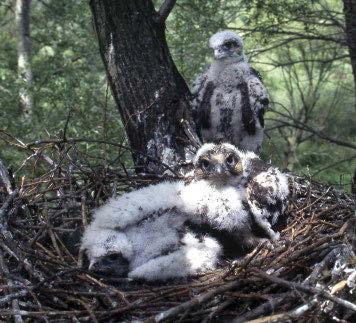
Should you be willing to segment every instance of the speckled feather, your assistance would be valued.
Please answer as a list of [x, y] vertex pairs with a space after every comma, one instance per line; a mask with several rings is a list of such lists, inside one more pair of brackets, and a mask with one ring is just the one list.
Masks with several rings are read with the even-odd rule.
[[95, 212], [92, 223], [85, 230], [81, 247], [86, 253], [92, 266], [108, 256], [116, 253], [123, 257], [128, 264], [127, 273], [128, 277], [150, 280], [164, 280], [170, 278], [187, 276], [216, 268], [220, 258], [235, 249], [233, 244], [236, 243], [236, 250], [256, 239], [253, 226], [258, 226], [264, 237], [275, 240], [279, 237], [272, 228], [276, 221], [283, 213], [287, 201], [288, 191], [287, 177], [270, 165], [263, 162], [252, 152], [241, 152], [230, 144], [205, 144], [199, 150], [194, 159], [195, 172], [199, 171], [202, 158], [214, 158], [218, 160], [233, 153], [236, 157], [236, 164], [230, 177], [221, 183], [212, 177], [204, 178], [197, 176], [191, 182], [183, 181], [165, 182], [143, 188], [120, 196], [111, 200]]
[[237, 35], [230, 31], [224, 31], [215, 34], [210, 39], [209, 43], [211, 48], [215, 51], [222, 47], [224, 43], [234, 41], [238, 43], [239, 49], [237, 53], [230, 52], [229, 56], [217, 59], [202, 73], [197, 76], [192, 86], [192, 108], [198, 124], [201, 126], [200, 133], [204, 142], [230, 142], [241, 149], [259, 152], [263, 141], [264, 121], [263, 116], [268, 107], [269, 100], [267, 92], [263, 84], [259, 73], [249, 65], [243, 51], [243, 43], [241, 38]]

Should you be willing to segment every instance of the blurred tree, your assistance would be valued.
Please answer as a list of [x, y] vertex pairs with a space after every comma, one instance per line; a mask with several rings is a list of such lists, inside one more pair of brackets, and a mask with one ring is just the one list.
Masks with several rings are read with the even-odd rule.
[[25, 121], [29, 121], [33, 113], [33, 99], [32, 95], [33, 81], [33, 77], [31, 67], [31, 52], [30, 29], [30, 8], [31, 0], [16, 0], [15, 13], [17, 28], [17, 46], [18, 54], [17, 52], [18, 64], [18, 72], [20, 84], [19, 91], [19, 97], [21, 110]]
[[[287, 44], [275, 51], [273, 60], [278, 61], [280, 65], [281, 76], [278, 76], [281, 87], [286, 92], [284, 97], [279, 96], [274, 103], [274, 112], [270, 118], [273, 122], [268, 129], [272, 130], [275, 129], [284, 143], [281, 149], [283, 164], [281, 165], [285, 168], [293, 169], [299, 161], [298, 154], [299, 146], [303, 143], [313, 138], [314, 133], [309, 130], [322, 133], [325, 130], [331, 129], [337, 117], [338, 110], [334, 108], [345, 103], [344, 99], [345, 93], [343, 89], [345, 81], [341, 75], [330, 85], [330, 80], [337, 77], [335, 72], [341, 67], [332, 58], [339, 54], [332, 48], [327, 51], [317, 52], [314, 47], [318, 44], [311, 41], [304, 41], [303, 43]], [[293, 64], [297, 60], [300, 64]], [[324, 90], [328, 88], [328, 93]]]
[[[290, 44], [294, 44], [301, 41], [313, 41], [318, 43], [317, 51], [327, 50], [331, 47], [338, 50], [338, 55], [333, 55], [332, 60], [342, 60], [346, 57], [350, 58], [351, 64], [356, 66], [356, 2], [353, 0], [302, 0], [298, 1], [284, 0], [242, 0], [242, 4], [250, 13], [243, 26], [236, 28], [250, 35], [257, 33], [262, 41], [263, 47], [255, 50], [253, 54], [256, 55]], [[353, 68], [354, 80], [356, 85], [356, 68]], [[288, 64], [298, 63], [297, 60]], [[332, 58], [326, 58], [327, 61]]]
[[[18, 107], [19, 89], [21, 85], [18, 78], [17, 69], [17, 28], [15, 16], [15, 7], [16, 1], [10, 0], [0, 1], [0, 130], [4, 130], [20, 138], [25, 142], [50, 136], [60, 138], [65, 133], [67, 137], [77, 137], [104, 140], [125, 144], [127, 140], [121, 124], [120, 117], [108, 89], [106, 76], [100, 57], [91, 19], [91, 14], [89, 4], [81, 1], [66, 2], [49, 0], [37, 1], [32, 1], [30, 14], [31, 24], [32, 62], [33, 83], [32, 92], [36, 107], [33, 112], [30, 123], [24, 124], [21, 111]], [[126, 162], [130, 168], [130, 155], [121, 151], [107, 144], [104, 155], [103, 147], [90, 143], [84, 143], [79, 146], [89, 153], [92, 160], [96, 163], [108, 156], [108, 162], [114, 162], [119, 153], [122, 162]], [[5, 141], [0, 141], [0, 157], [9, 165], [13, 165], [15, 171], [27, 153], [15, 150], [7, 145]]]

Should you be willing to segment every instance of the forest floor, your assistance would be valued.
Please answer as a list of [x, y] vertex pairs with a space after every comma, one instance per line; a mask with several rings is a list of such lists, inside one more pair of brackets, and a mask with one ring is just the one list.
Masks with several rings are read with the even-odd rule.
[[293, 194], [286, 214], [288, 221], [280, 228], [281, 238], [274, 247], [267, 243], [261, 243], [251, 253], [216, 270], [189, 279], [150, 284], [117, 277], [99, 275], [87, 270], [85, 258], [78, 247], [83, 229], [90, 221], [92, 211], [108, 198], [121, 192], [160, 180], [151, 176], [131, 176], [124, 170], [114, 170], [109, 167], [87, 165], [78, 152], [73, 159], [68, 153], [69, 142], [61, 147], [45, 143], [60, 152], [52, 153], [46, 148], [46, 156], [41, 149], [32, 165], [35, 176], [14, 185], [10, 188], [3, 187], [0, 196], [0, 271], [0, 319], [20, 321], [109, 321], [186, 322], [209, 321], [246, 322], [297, 321], [356, 322], [356, 257], [356, 222], [354, 216], [354, 201], [348, 195], [322, 183], [294, 176]]

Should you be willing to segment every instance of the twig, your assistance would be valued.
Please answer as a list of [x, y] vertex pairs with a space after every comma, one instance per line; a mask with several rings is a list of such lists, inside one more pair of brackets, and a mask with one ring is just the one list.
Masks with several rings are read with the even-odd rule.
[[64, 142], [66, 141], [67, 131], [70, 119], [72, 115], [73, 107], [71, 107], [68, 112], [64, 127], [62, 133], [62, 138]]
[[[268, 316], [253, 320], [248, 321], [244, 321], [246, 323], [266, 323], [278, 321], [283, 321], [286, 319], [291, 319], [291, 318], [295, 319], [299, 318], [308, 311], [315, 307], [318, 303], [317, 299], [313, 299], [313, 300], [296, 308], [295, 309], [285, 313], [277, 314]], [[234, 320], [233, 323], [237, 323]], [[242, 322], [243, 321], [238, 321], [238, 322]]]
[[318, 174], [324, 171], [333, 167], [342, 163], [350, 161], [356, 159], [356, 155], [354, 155], [348, 158], [344, 159], [343, 159], [328, 165], [320, 169], [312, 174], [311, 176], [314, 177]]
[[215, 316], [226, 308], [228, 307], [236, 301], [235, 299], [229, 299], [227, 300], [221, 304], [212, 309], [212, 311], [202, 322], [202, 323], [206, 323], [212, 320]]
[[250, 253], [247, 255], [241, 260], [235, 262], [227, 272], [222, 275], [222, 279], [224, 279], [230, 275], [236, 268], [245, 269], [249, 264], [263, 248], [264, 247], [266, 243], [264, 242], [262, 242]]
[[[320, 138], [330, 142], [331, 143], [341, 146], [349, 148], [356, 149], [356, 145], [355, 145], [351, 143], [342, 141], [331, 137], [325, 134], [324, 132], [316, 130], [302, 122], [295, 120], [291, 120], [295, 123], [291, 123], [286, 121], [280, 120], [275, 120], [280, 124], [286, 126], [294, 127], [294, 128], [312, 133]], [[290, 119], [290, 117], [275, 111], [274, 112], [282, 115], [282, 116]]]
[[304, 280], [304, 283], [312, 284], [316, 283], [320, 274], [330, 263], [336, 259], [337, 259], [338, 255], [342, 253], [342, 249], [346, 247], [344, 246], [340, 247], [342, 248], [336, 248], [329, 252], [320, 262], [316, 264], [313, 270], [309, 276]]
[[0, 209], [0, 232], [4, 230], [7, 226], [7, 221], [6, 217], [10, 207], [13, 202], [13, 201], [17, 195], [18, 195], [19, 191], [18, 189], [15, 189], [8, 197]]
[[320, 295], [340, 305], [353, 311], [356, 311], [356, 304], [340, 298], [334, 296], [328, 292], [319, 288], [310, 286], [303, 284], [292, 282], [267, 274], [260, 270], [254, 268], [254, 273], [258, 276], [266, 279], [272, 282], [277, 284], [282, 285], [291, 289], [295, 289], [310, 294], [316, 295]]
[[[1, 298], [0, 299], [0, 306], [3, 306], [8, 303], [13, 301], [14, 300], [27, 295], [30, 292], [27, 290], [22, 290], [20, 291], [15, 293], [9, 294]], [[12, 283], [9, 282], [9, 285], [10, 287], [17, 286]]]
[[2, 129], [0, 129], [0, 132], [11, 138], [17, 142], [18, 143], [13, 143], [8, 140], [4, 138], [0, 138], [2, 139], [6, 142], [15, 146], [19, 148], [24, 149], [31, 152], [33, 155], [34, 153], [37, 155], [51, 166], [55, 168], [57, 167], [57, 165], [51, 158], [44, 154], [39, 150], [35, 150], [25, 144], [19, 139], [13, 136]]
[[184, 131], [190, 141], [190, 142], [194, 147], [194, 148], [198, 149], [202, 144], [201, 140], [199, 138], [193, 128], [192, 124], [191, 124], [186, 120], [184, 119], [180, 121], [183, 126]]
[[[18, 299], [19, 297], [24, 296], [28, 293], [25, 289], [21, 291], [10, 295], [5, 296], [4, 298], [0, 299], [0, 306], [5, 304], [11, 301], [12, 303], [12, 307], [13, 311], [17, 311], [20, 310]], [[8, 267], [5, 262], [4, 258], [2, 253], [0, 249], [0, 269], [3, 274], [8, 276], [10, 272], [9, 271]], [[20, 314], [15, 314], [14, 317], [15, 323], [21, 323], [23, 322], [22, 318]], [[7, 277], [8, 285], [12, 287], [16, 286], [12, 280], [8, 278]]]
[[12, 187], [10, 177], [8, 172], [5, 166], [1, 160], [0, 161], [0, 184], [2, 184], [6, 190], [8, 194], [11, 194], [12, 190]]
[[[150, 157], [139, 151], [131, 148], [131, 147], [113, 142], [98, 139], [84, 138], [67, 138], [65, 142], [68, 143], [74, 144], [75, 143], [88, 143], [107, 144], [116, 147], [124, 149], [136, 154], [143, 156], [153, 162], [163, 166], [166, 169], [170, 171], [177, 176], [179, 175], [171, 168], [171, 167], [164, 163], [154, 158]], [[32, 142], [26, 144], [18, 145], [19, 148], [28, 149], [29, 149], [34, 146], [39, 145], [52, 143], [55, 144], [64, 143], [63, 139], [48, 139], [44, 140], [39, 140]], [[0, 128], [0, 130], [2, 133], [3, 131]]]
[[280, 294], [276, 297], [271, 298], [269, 301], [264, 303], [248, 312], [247, 314], [237, 317], [231, 322], [233, 323], [242, 323], [266, 314], [272, 311], [274, 311], [275, 308], [281, 304], [286, 302], [291, 294], [287, 293], [282, 293], [284, 294]]
[[166, 311], [162, 312], [155, 316], [148, 319], [146, 322], [160, 322], [175, 317], [180, 314], [187, 310], [203, 303], [210, 299], [216, 295], [235, 288], [239, 285], [240, 281], [235, 281], [226, 284], [206, 293], [199, 295], [191, 300], [183, 303]]
[[[73, 315], [83, 315], [88, 314], [88, 310], [69, 310], [65, 311], [61, 310], [52, 310], [34, 311], [16, 310], [12, 310], [0, 309], [0, 316], [9, 316], [20, 315], [30, 317], [34, 317], [41, 318], [45, 315], [50, 316], [61, 316], [70, 317]], [[103, 311], [105, 310], [93, 312], [96, 315], [113, 315], [123, 313], [127, 311], [141, 303], [141, 301], [136, 301], [135, 303], [131, 303], [130, 306], [126, 306], [118, 309]]]
[[159, 9], [158, 14], [159, 15], [158, 20], [159, 23], [164, 23], [175, 5], [175, 4], [177, 0], [164, 0]]
[[44, 280], [44, 276], [42, 272], [35, 267], [34, 266], [28, 258], [24, 257], [23, 253], [22, 252], [12, 238], [7, 236], [2, 233], [0, 233], [0, 246], [18, 261], [26, 270], [31, 276], [36, 277], [39, 281]]

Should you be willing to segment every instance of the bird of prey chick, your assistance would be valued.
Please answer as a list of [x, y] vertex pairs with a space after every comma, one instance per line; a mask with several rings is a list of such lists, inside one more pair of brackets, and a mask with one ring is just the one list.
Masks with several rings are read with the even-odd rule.
[[196, 77], [192, 87], [192, 101], [193, 115], [199, 127], [199, 132], [204, 142], [229, 142], [241, 149], [259, 153], [263, 141], [264, 123], [264, 114], [268, 107], [269, 97], [258, 72], [249, 65], [243, 51], [243, 43], [242, 38], [230, 31], [226, 30], [214, 34], [209, 41], [209, 45], [213, 50], [213, 62], [204, 72]]
[[165, 280], [171, 278], [184, 277], [216, 268], [221, 258], [234, 256], [235, 252], [260, 237], [274, 240], [278, 239], [278, 235], [273, 229], [273, 225], [281, 218], [286, 205], [289, 190], [287, 177], [275, 168], [263, 162], [253, 152], [243, 153], [230, 144], [205, 144], [198, 151], [194, 159], [194, 168], [191, 179], [160, 183], [127, 193], [112, 199], [94, 213], [93, 221], [85, 230], [81, 247], [86, 253], [93, 268], [106, 270], [109, 266], [115, 273], [137, 279], [154, 280]]

